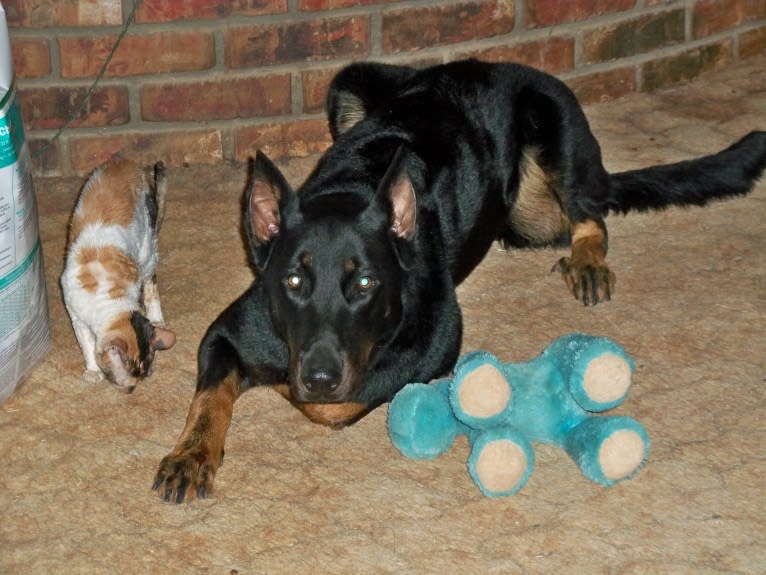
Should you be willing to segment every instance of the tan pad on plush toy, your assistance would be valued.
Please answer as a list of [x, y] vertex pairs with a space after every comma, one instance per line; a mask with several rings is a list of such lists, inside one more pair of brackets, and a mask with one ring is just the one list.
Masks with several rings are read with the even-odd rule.
[[511, 388], [504, 376], [497, 368], [489, 364], [484, 364], [465, 377], [458, 391], [458, 398], [461, 408], [467, 415], [479, 418], [486, 418], [499, 414], [507, 406], [511, 399]]
[[615, 354], [605, 354], [591, 361], [586, 370], [583, 381], [583, 387], [589, 398], [597, 403], [608, 403], [618, 400], [624, 396], [631, 384], [631, 368], [625, 359]]
[[486, 445], [482, 450], [475, 467], [476, 473], [484, 488], [491, 492], [502, 493], [511, 490], [522, 479], [528, 464], [525, 452], [514, 442], [510, 440], [497, 440]]
[[619, 480], [627, 477], [640, 466], [644, 458], [645, 445], [643, 440], [638, 433], [628, 430], [617, 430], [604, 440], [599, 450], [599, 460], [604, 476], [610, 480]]

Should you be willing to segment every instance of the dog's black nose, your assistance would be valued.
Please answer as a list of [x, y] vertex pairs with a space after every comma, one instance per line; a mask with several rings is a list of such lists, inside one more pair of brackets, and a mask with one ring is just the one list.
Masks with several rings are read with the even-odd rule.
[[336, 338], [326, 336], [317, 339], [301, 354], [298, 373], [299, 389], [296, 389], [300, 398], [302, 394], [304, 401], [324, 401], [329, 400], [340, 391], [344, 377], [344, 371], [345, 359]]
[[323, 369], [309, 371], [302, 379], [304, 385], [308, 391], [318, 393], [328, 393], [334, 391], [339, 385], [341, 378], [341, 374], [333, 370]]

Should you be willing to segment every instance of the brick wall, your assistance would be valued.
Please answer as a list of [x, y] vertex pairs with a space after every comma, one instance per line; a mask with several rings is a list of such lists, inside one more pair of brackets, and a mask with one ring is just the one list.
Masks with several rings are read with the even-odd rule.
[[260, 148], [275, 158], [305, 155], [322, 150], [330, 143], [323, 114], [324, 92], [333, 73], [346, 62], [368, 58], [421, 65], [471, 56], [494, 61], [515, 60], [546, 69], [564, 79], [585, 103], [612, 98], [637, 90], [651, 90], [690, 79], [703, 72], [766, 51], [766, 0], [481, 0], [449, 1], [417, 0], [144, 0], [91, 96], [82, 104], [133, 11], [133, 0], [2, 0], [9, 23], [21, 101], [37, 175], [83, 174], [117, 150], [146, 164], [162, 157], [169, 165], [243, 160]]

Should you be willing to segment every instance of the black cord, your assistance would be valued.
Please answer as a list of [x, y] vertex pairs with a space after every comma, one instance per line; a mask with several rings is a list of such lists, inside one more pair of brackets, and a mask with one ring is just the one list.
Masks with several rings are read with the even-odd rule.
[[61, 135], [81, 114], [96, 88], [99, 83], [105, 74], [108, 66], [121, 42], [134, 20], [137, 9], [142, 4], [143, 0], [135, 0], [132, 9], [99, 72], [78, 106], [72, 113], [67, 121], [58, 130], [44, 146], [36, 151], [32, 156], [39, 157], [49, 149]]

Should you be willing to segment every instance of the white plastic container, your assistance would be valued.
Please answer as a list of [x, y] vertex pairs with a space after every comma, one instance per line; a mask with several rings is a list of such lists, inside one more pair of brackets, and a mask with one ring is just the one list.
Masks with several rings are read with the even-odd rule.
[[50, 348], [51, 340], [42, 253], [39, 234], [37, 209], [31, 175], [29, 149], [26, 140], [14, 80], [13, 63], [4, 8], [0, 4], [0, 405], [8, 398], [22, 379], [41, 359]]

